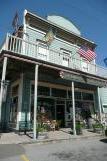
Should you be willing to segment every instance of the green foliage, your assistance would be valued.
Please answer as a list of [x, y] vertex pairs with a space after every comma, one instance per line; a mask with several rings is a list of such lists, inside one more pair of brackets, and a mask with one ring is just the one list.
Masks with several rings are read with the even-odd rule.
[[103, 126], [103, 125], [99, 123], [97, 123], [93, 124], [93, 126], [94, 130], [96, 128], [101, 128], [102, 130]]
[[46, 132], [47, 130], [47, 126], [41, 123], [38, 123], [37, 126], [37, 132]]
[[83, 134], [82, 133], [83, 124], [80, 123], [82, 122], [76, 122], [76, 131], [77, 135]]
[[100, 123], [96, 123], [92, 125], [93, 127], [93, 131], [99, 133], [103, 132], [104, 128], [102, 124]]
[[84, 127], [84, 123], [80, 121], [77, 121], [76, 124], [76, 129], [82, 129]]

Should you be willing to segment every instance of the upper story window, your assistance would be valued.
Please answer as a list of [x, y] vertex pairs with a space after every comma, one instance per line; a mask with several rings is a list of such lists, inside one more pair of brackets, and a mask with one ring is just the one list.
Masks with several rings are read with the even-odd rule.
[[37, 49], [37, 57], [38, 59], [48, 61], [49, 59], [49, 50], [47, 45], [44, 41], [38, 40], [37, 41], [38, 46]]
[[64, 49], [61, 48], [60, 51], [61, 49], [62, 59], [62, 65], [68, 67], [69, 67], [70, 59], [71, 51]]

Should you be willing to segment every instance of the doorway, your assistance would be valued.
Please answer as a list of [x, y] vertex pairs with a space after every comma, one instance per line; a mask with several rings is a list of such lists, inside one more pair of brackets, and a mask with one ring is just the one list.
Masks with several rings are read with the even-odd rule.
[[65, 105], [64, 104], [60, 105], [62, 104], [57, 104], [56, 107], [56, 116], [58, 123], [59, 121], [59, 126], [63, 128], [64, 126], [65, 128]]

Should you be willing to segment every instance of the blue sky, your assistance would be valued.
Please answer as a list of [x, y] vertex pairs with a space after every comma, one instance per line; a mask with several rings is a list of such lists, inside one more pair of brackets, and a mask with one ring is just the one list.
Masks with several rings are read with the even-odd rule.
[[22, 22], [22, 17], [24, 9], [26, 9], [40, 16], [45, 17], [52, 14], [59, 15], [67, 18], [73, 22], [79, 28], [81, 32], [83, 37], [88, 38], [88, 39], [93, 41], [98, 45], [96, 49], [97, 59], [97, 63], [104, 66], [103, 60], [107, 55], [107, 0], [0, 0], [0, 44], [3, 40], [3, 39], [7, 32], [12, 32], [13, 28], [12, 27], [12, 21], [16, 11], [18, 12], [20, 19], [20, 25]]

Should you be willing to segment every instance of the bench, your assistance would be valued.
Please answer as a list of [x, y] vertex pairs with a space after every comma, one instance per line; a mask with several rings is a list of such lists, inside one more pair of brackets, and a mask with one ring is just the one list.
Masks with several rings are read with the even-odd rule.
[[24, 132], [25, 135], [27, 131], [31, 131], [33, 128], [32, 122], [30, 121], [20, 121], [19, 124], [19, 135], [20, 133], [20, 132]]

